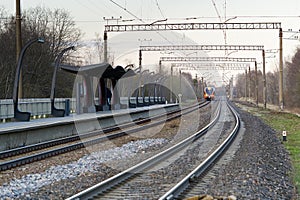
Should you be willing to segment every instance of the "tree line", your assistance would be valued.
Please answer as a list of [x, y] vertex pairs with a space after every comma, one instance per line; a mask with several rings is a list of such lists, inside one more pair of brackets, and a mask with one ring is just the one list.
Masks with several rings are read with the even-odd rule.
[[[62, 9], [56, 9], [52, 10], [42, 7], [37, 7], [22, 11], [22, 25], [21, 29], [22, 35], [22, 45], [35, 38], [41, 37], [45, 39], [45, 44], [34, 44], [28, 48], [24, 57], [23, 62], [22, 74], [23, 80], [23, 98], [47, 98], [50, 96], [51, 84], [54, 67], [54, 61], [58, 54], [65, 48], [78, 43], [82, 35], [80, 29], [75, 26], [75, 22], [67, 11]], [[4, 8], [0, 8], [0, 80], [0, 98], [5, 99], [12, 98], [12, 94], [16, 67], [16, 47], [15, 16], [7, 14]], [[72, 90], [75, 77], [62, 71], [58, 73], [57, 81], [56, 94], [57, 97], [70, 97], [72, 94]], [[64, 61], [72, 62], [66, 55]]]
[[[284, 89], [284, 103], [286, 107], [294, 109], [296, 108], [300, 109], [300, 47], [296, 51], [296, 52], [290, 61], [286, 61], [284, 67]], [[267, 103], [277, 105], [279, 105], [279, 71], [275, 70], [274, 72], [270, 72], [266, 73], [266, 81], [267, 99]], [[237, 75], [236, 86], [236, 95], [238, 98], [245, 97], [245, 93], [246, 81], [245, 73]], [[258, 91], [259, 89], [258, 97], [258, 101], [263, 104], [263, 76], [262, 72], [258, 69]], [[255, 71], [251, 69], [250, 74], [251, 79], [250, 84], [250, 98], [256, 98], [255, 91]], [[249, 79], [249, 71], [248, 73], [248, 81]], [[247, 87], [247, 94], [249, 97], [248, 91]]]

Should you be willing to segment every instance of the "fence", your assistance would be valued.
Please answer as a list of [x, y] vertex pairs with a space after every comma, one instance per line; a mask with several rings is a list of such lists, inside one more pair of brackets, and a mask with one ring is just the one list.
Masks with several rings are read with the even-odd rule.
[[[19, 99], [19, 102], [18, 107], [20, 111], [23, 111], [30, 112], [32, 116], [40, 116], [47, 115], [51, 114], [51, 103], [50, 99], [46, 98], [40, 98], [36, 99]], [[12, 99], [3, 99], [1, 100], [0, 101], [0, 120], [5, 119], [14, 118], [13, 101]], [[62, 98], [56, 98], [55, 101], [55, 107], [65, 109], [66, 99]], [[71, 98], [70, 99], [70, 110], [74, 112], [76, 104], [75, 99]]]
[[[49, 98], [37, 98], [35, 99], [19, 99], [18, 106], [19, 110], [22, 111], [30, 112], [32, 117], [45, 117], [45, 115], [47, 115], [51, 114], [51, 102]], [[12, 99], [3, 99], [1, 100], [0, 101], [0, 120], [6, 121], [5, 120], [7, 119], [14, 118], [13, 101]], [[65, 109], [67, 100], [69, 100], [69, 108], [72, 113], [76, 111], [76, 98], [70, 98], [66, 99], [62, 98], [56, 98], [55, 101], [55, 106], [56, 108]], [[120, 103], [129, 107], [128, 97], [120, 97]], [[139, 104], [144, 102], [142, 101], [146, 101], [145, 105], [149, 105], [149, 97], [145, 97], [145, 100], [141, 97], [139, 97], [138, 100]], [[130, 102], [132, 103], [136, 103], [136, 97], [130, 97]], [[157, 101], [163, 101], [164, 99], [165, 98], [159, 97], [155, 97], [156, 102]], [[154, 97], [150, 97], [150, 101], [154, 102]], [[95, 98], [95, 102], [98, 102], [98, 98]]]

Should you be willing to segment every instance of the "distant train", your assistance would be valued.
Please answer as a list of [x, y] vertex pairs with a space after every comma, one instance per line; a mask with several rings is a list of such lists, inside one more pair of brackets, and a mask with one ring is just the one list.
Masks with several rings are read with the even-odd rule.
[[215, 96], [215, 88], [213, 87], [205, 87], [203, 93], [204, 100], [205, 99], [209, 101], [214, 100]]

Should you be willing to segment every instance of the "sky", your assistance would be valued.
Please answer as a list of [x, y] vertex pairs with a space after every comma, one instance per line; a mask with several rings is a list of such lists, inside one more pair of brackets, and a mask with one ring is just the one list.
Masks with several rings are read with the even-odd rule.
[[[96, 38], [96, 32], [102, 36], [105, 24], [114, 24], [151, 23], [157, 20], [166, 19], [168, 21], [160, 23], [203, 22], [223, 22], [227, 20], [230, 22], [281, 22], [283, 31], [291, 30], [296, 31], [300, 31], [300, 1], [298, 0], [231, 0], [120, 0], [21, 0], [21, 8], [25, 9], [38, 6], [53, 8], [62, 8], [69, 11], [77, 25], [84, 33], [83, 40], [88, 41]], [[221, 45], [225, 44], [223, 31], [178, 31], [175, 33], [159, 33], [155, 32], [147, 33], [109, 33], [109, 44], [110, 50], [116, 59], [115, 61], [124, 64], [129, 62], [138, 63], [137, 51], [140, 45], [181, 44], [206, 44]], [[226, 38], [227, 44], [236, 45], [264, 45], [265, 49], [279, 49], [278, 30], [232, 30], [226, 32]], [[284, 39], [283, 44], [284, 59], [289, 61], [299, 44], [299, 40]], [[231, 57], [254, 57], [261, 63], [261, 52], [256, 52], [229, 52]], [[159, 56], [168, 56], [163, 53], [171, 54], [169, 52], [160, 52], [147, 55], [143, 61], [147, 66], [158, 62]], [[278, 53], [276, 54], [267, 54], [267, 71], [275, 70], [278, 65]], [[15, 0], [0, 0], [0, 6], [4, 7], [8, 12], [13, 14], [15, 11]], [[194, 53], [195, 56], [203, 55], [212, 56], [224, 56], [224, 52], [215, 52], [210, 52]], [[289, 38], [295, 36], [290, 32], [284, 32], [283, 38]], [[113, 18], [116, 20], [104, 20]]]

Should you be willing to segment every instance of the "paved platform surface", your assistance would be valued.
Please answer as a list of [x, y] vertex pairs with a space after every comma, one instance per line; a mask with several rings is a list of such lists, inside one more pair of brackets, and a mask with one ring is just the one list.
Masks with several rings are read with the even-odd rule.
[[87, 120], [97, 118], [104, 118], [109, 117], [113, 115], [120, 115], [137, 112], [145, 110], [151, 110], [166, 107], [166, 106], [177, 105], [175, 104], [161, 104], [159, 105], [154, 105], [135, 108], [123, 109], [118, 110], [102, 111], [94, 113], [87, 113], [76, 115], [78, 114], [70, 114], [70, 116], [62, 117], [53, 117], [36, 119], [32, 119], [28, 122], [12, 122], [0, 123], [0, 134], [5, 133], [12, 131], [21, 130], [32, 129], [42, 127], [71, 123], [72, 122], [82, 120]]

